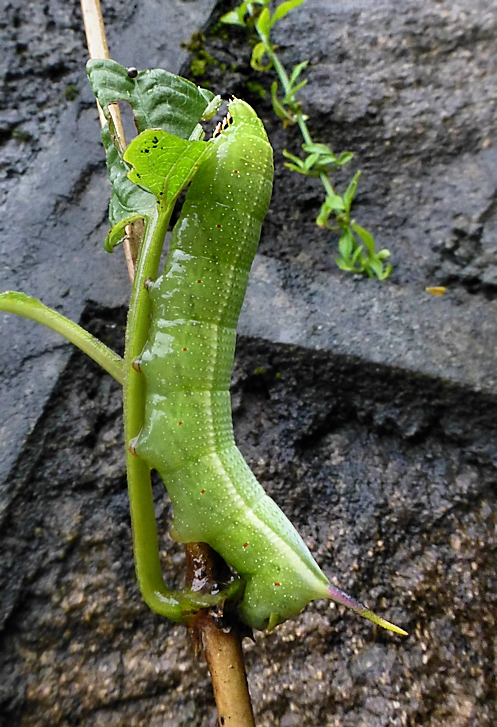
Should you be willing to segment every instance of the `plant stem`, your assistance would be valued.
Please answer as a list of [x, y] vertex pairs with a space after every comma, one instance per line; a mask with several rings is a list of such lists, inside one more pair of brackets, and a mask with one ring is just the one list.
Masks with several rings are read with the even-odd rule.
[[[291, 92], [291, 86], [290, 79], [283, 65], [268, 43], [264, 40], [266, 54], [270, 60], [275, 70], [286, 95]], [[313, 143], [307, 124], [299, 104], [294, 113], [305, 144], [309, 144]], [[327, 195], [331, 196], [335, 193], [328, 177], [323, 171], [319, 176]]]
[[165, 586], [162, 573], [149, 468], [145, 461], [130, 452], [129, 442], [138, 435], [142, 426], [146, 392], [144, 376], [133, 368], [133, 361], [142, 351], [147, 339], [150, 310], [150, 298], [144, 285], [146, 278], [156, 278], [162, 248], [171, 213], [149, 219], [142, 242], [134, 280], [126, 330], [123, 397], [124, 405], [124, 432], [126, 447], [126, 461], [136, 574], [143, 598], [154, 611], [174, 621], [182, 621], [182, 608], [177, 596]]
[[[291, 86], [290, 79], [283, 65], [268, 43], [264, 39], [265, 51], [267, 56], [270, 60], [284, 89], [285, 95], [289, 94], [291, 91]], [[295, 112], [298, 125], [305, 143], [312, 144], [312, 139], [301, 109], [300, 107]]]
[[124, 376], [123, 359], [91, 334], [72, 321], [54, 310], [49, 308], [36, 299], [19, 292], [8, 291], [0, 295], [0, 309], [29, 319], [41, 324], [61, 335], [76, 346], [96, 362], [115, 379], [122, 385]]
[[[100, 0], [81, 0], [81, 6], [87, 41], [88, 52], [91, 59], [104, 59], [110, 57], [101, 9]], [[143, 233], [143, 223], [139, 221], [128, 226], [123, 246], [130, 281], [133, 282], [139, 244]], [[117, 136], [123, 149], [126, 149], [126, 140], [120, 112], [118, 104], [111, 104], [108, 109], [113, 121]], [[97, 107], [101, 126], [105, 126], [106, 120], [103, 112], [97, 100]]]
[[319, 177], [327, 194], [330, 196], [334, 194], [334, 190], [326, 174], [322, 172]]
[[204, 616], [202, 624], [202, 638], [204, 654], [210, 671], [218, 713], [218, 723], [237, 727], [255, 727], [254, 718], [246, 679], [241, 641], [237, 632], [233, 627], [227, 632], [220, 629], [211, 616]]
[[[272, 49], [264, 40], [265, 46], [266, 54], [270, 60], [284, 89], [285, 95], [291, 92], [291, 86], [290, 79], [282, 63]], [[298, 125], [305, 143], [309, 145], [313, 143], [307, 124], [299, 104], [295, 114]], [[323, 171], [319, 177], [327, 194], [331, 197], [334, 193], [334, 190], [327, 175]]]
[[[218, 714], [218, 724], [233, 727], [255, 727], [254, 719], [247, 682], [241, 643], [244, 635], [250, 635], [249, 631], [236, 620], [220, 619], [215, 617], [213, 611], [203, 610], [190, 629], [196, 650], [202, 649], [210, 671]], [[229, 572], [219, 555], [204, 543], [189, 543], [186, 548], [188, 578], [191, 583], [192, 590], [196, 590], [208, 592], [226, 576]]]

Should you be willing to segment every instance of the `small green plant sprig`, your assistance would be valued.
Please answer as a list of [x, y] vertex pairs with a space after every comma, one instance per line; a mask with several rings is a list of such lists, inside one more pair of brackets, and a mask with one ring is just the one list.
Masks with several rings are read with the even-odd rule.
[[[349, 151], [336, 155], [328, 145], [313, 142], [306, 122], [309, 117], [304, 114], [297, 94], [307, 81], [300, 78], [309, 61], [298, 63], [289, 75], [276, 53], [277, 48], [271, 41], [271, 32], [277, 22], [287, 15], [294, 8], [302, 4], [305, 0], [287, 0], [279, 5], [271, 15], [270, 6], [271, 0], [245, 0], [239, 6], [221, 17], [221, 22], [244, 27], [256, 31], [259, 40], [253, 48], [250, 65], [256, 70], [264, 72], [274, 68], [283, 91], [283, 96], [279, 97], [279, 84], [275, 80], [271, 86], [271, 99], [274, 112], [281, 119], [285, 128], [295, 124], [299, 126], [304, 142], [301, 147], [306, 155], [303, 159], [284, 150], [283, 154], [287, 160], [285, 166], [293, 172], [321, 179], [326, 195], [316, 221], [318, 227], [340, 232], [338, 247], [339, 253], [336, 263], [342, 270], [384, 280], [390, 275], [393, 266], [387, 261], [391, 252], [385, 248], [377, 251], [373, 235], [351, 218], [351, 209], [361, 172], [356, 172], [342, 197], [336, 193], [329, 176], [339, 168], [350, 162], [354, 154]], [[330, 223], [332, 215], [335, 219]]]

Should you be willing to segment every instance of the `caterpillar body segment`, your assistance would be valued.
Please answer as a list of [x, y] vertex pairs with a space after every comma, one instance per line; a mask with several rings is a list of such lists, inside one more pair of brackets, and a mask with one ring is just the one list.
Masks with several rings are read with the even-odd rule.
[[[171, 535], [180, 542], [207, 542], [247, 581], [239, 612], [246, 623], [256, 629], [271, 627], [299, 613], [311, 600], [333, 598], [358, 611], [361, 606], [332, 588], [293, 526], [256, 480], [236, 446], [233, 434], [229, 388], [235, 345], [235, 331], [263, 221], [270, 203], [273, 175], [272, 150], [261, 122], [249, 105], [235, 100], [229, 108], [232, 119], [212, 141], [215, 150], [199, 169], [190, 185], [179, 221], [174, 227], [169, 255], [162, 275], [148, 287], [152, 312], [148, 341], [140, 357], [140, 369], [145, 378], [147, 392], [143, 429], [134, 444], [137, 455], [160, 473], [173, 503], [174, 513]], [[387, 628], [391, 626], [364, 608], [362, 614]]]

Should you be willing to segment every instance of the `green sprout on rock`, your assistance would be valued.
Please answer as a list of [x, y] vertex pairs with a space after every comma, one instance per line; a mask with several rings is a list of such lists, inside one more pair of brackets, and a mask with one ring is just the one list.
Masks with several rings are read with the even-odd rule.
[[356, 172], [342, 196], [338, 194], [330, 180], [330, 175], [351, 161], [354, 155], [349, 151], [336, 155], [327, 144], [313, 142], [307, 123], [309, 117], [305, 115], [297, 95], [307, 81], [301, 78], [309, 61], [299, 62], [289, 75], [276, 52], [277, 48], [271, 41], [271, 32], [275, 25], [293, 9], [302, 4], [305, 0], [288, 0], [279, 5], [271, 15], [270, 0], [245, 1], [236, 8], [221, 17], [223, 23], [244, 27], [256, 33], [258, 40], [252, 49], [251, 64], [253, 69], [260, 72], [275, 71], [279, 80], [271, 83], [271, 99], [274, 112], [282, 121], [284, 128], [297, 124], [304, 140], [302, 147], [304, 158], [284, 150], [283, 155], [288, 161], [284, 164], [288, 169], [303, 175], [320, 179], [325, 191], [325, 197], [316, 220], [318, 227], [340, 232], [338, 246], [339, 256], [335, 261], [342, 270], [384, 280], [391, 274], [392, 266], [388, 260], [391, 252], [385, 248], [377, 250], [373, 235], [365, 228], [357, 224], [351, 216], [351, 207], [356, 193], [361, 171]]

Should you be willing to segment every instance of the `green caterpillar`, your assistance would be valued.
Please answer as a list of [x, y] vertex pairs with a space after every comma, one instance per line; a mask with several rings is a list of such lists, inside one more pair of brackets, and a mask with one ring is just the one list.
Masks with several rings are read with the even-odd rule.
[[261, 121], [247, 103], [237, 100], [228, 105], [232, 123], [212, 142], [216, 149], [198, 171], [190, 187], [180, 217], [174, 229], [171, 246], [163, 274], [148, 287], [151, 301], [152, 319], [148, 341], [137, 364], [145, 377], [147, 394], [143, 429], [132, 445], [136, 454], [161, 474], [175, 508], [171, 535], [180, 542], [207, 542], [245, 579], [246, 587], [239, 609], [243, 621], [257, 629], [269, 628], [299, 613], [312, 599], [333, 598], [382, 626], [404, 633], [330, 585], [291, 523], [258, 483], [234, 442], [229, 387], [235, 344], [235, 331], [262, 225], [270, 202], [273, 174], [272, 150]]
[[[235, 343], [235, 331], [262, 225], [270, 201], [273, 173], [272, 151], [261, 121], [248, 104], [237, 100], [229, 103], [230, 120], [211, 142], [189, 141], [187, 137], [197, 135], [196, 118], [214, 100], [185, 80], [160, 71], [162, 98], [169, 115], [172, 99], [192, 96], [199, 107], [179, 138], [160, 130], [146, 130], [131, 144], [121, 161], [117, 151], [110, 147], [110, 168], [114, 186], [123, 194], [114, 197], [114, 226], [107, 240], [111, 247], [118, 242], [127, 223], [142, 216], [147, 222], [137, 264], [126, 334], [126, 352], [123, 360], [73, 322], [22, 293], [8, 292], [0, 295], [0, 309], [36, 320], [65, 336], [103, 366], [123, 386], [128, 479], [136, 569], [142, 595], [152, 610], [173, 620], [188, 623], [199, 609], [237, 598], [240, 616], [252, 628], [269, 628], [297, 614], [313, 599], [333, 599], [385, 628], [403, 635], [407, 633], [370, 611], [330, 584], [290, 522], [257, 482], [234, 443], [229, 388]], [[158, 548], [149, 468], [159, 470], [172, 500], [175, 514], [170, 534], [180, 542], [207, 542], [246, 581], [243, 595], [236, 580], [222, 593], [207, 594], [172, 591], [164, 584]], [[138, 73], [134, 90], [124, 68], [112, 61], [92, 61], [90, 66], [103, 75], [103, 90], [111, 89], [108, 104], [124, 96], [137, 105], [148, 103], [149, 72]], [[143, 287], [147, 278], [155, 278], [172, 208], [181, 189], [193, 177], [180, 218], [173, 231], [172, 243], [162, 276]], [[131, 181], [147, 190], [142, 192]]]

